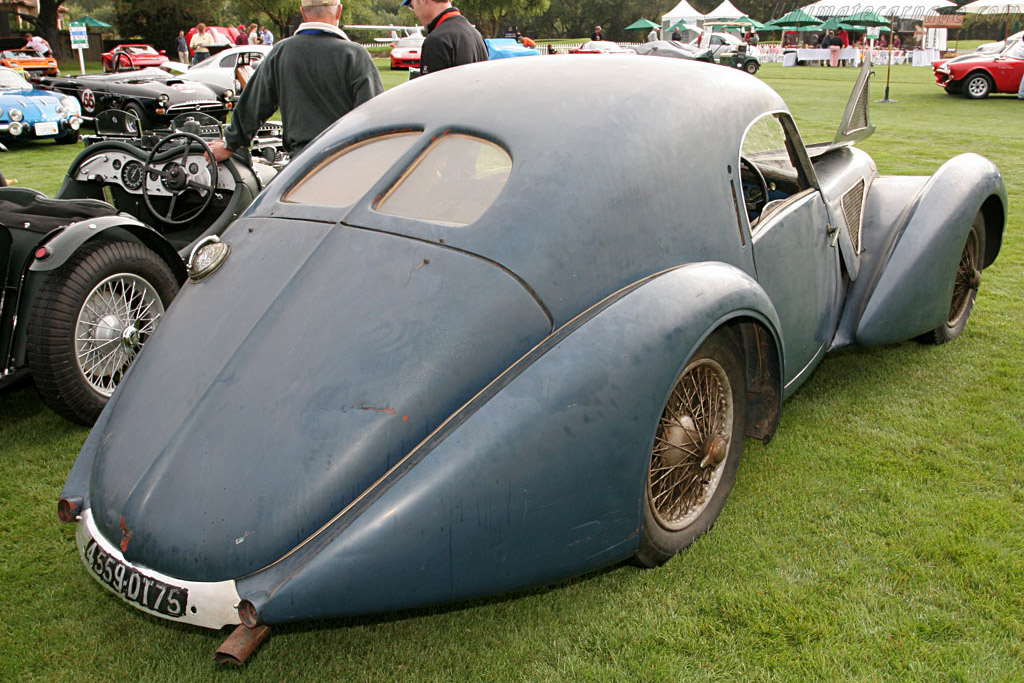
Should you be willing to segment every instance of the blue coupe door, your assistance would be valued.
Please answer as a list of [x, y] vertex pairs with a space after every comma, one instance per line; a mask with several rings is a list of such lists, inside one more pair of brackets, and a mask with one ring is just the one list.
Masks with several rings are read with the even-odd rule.
[[798, 153], [803, 146], [786, 114], [764, 116], [753, 123], [745, 136], [741, 156], [741, 179], [753, 244], [753, 253], [757, 279], [770, 297], [779, 315], [783, 345], [785, 391], [787, 396], [807, 377], [830, 345], [838, 320], [841, 276], [838, 250], [829, 233], [829, 214], [806, 155]]

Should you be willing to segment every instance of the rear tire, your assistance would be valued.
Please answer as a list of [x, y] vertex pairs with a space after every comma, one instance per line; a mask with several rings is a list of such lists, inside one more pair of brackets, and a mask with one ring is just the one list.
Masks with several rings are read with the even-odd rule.
[[759, 63], [753, 60], [749, 60], [743, 64], [743, 70], [752, 75], [756, 74], [759, 69]]
[[929, 344], [944, 344], [957, 338], [964, 330], [970, 317], [980, 284], [985, 251], [985, 223], [983, 215], [979, 212], [970, 228], [956, 273], [948, 318], [946, 322], [933, 330], [918, 337], [918, 341]]
[[116, 386], [156, 327], [178, 290], [178, 283], [169, 267], [155, 252], [135, 242], [100, 242], [86, 243], [63, 265], [47, 274], [31, 309], [27, 332], [27, 361], [42, 399], [58, 414], [86, 426], [93, 424]]
[[647, 568], [661, 565], [713, 526], [735, 481], [743, 446], [746, 406], [745, 368], [742, 353], [734, 336], [728, 330], [719, 330], [710, 336], [692, 356], [675, 384], [658, 424], [645, 485], [641, 545], [635, 557], [637, 563]]

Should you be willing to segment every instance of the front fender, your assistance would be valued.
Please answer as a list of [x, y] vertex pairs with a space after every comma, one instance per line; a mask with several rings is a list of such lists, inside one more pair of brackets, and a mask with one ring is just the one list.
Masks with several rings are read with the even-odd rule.
[[50, 256], [44, 260], [36, 259], [28, 266], [31, 272], [47, 272], [55, 270], [64, 264], [84, 243], [101, 235], [108, 237], [134, 239], [156, 252], [171, 268], [180, 284], [184, 282], [187, 274], [184, 264], [170, 243], [160, 234], [136, 219], [123, 215], [115, 215], [89, 219], [70, 224], [62, 230], [54, 232], [45, 244], [50, 250]]
[[371, 613], [463, 600], [560, 580], [618, 562], [636, 553], [640, 538], [644, 484], [656, 426], [672, 387], [692, 353], [719, 326], [753, 320], [771, 331], [778, 349], [778, 321], [767, 295], [753, 279], [730, 265], [713, 263], [685, 266], [652, 277], [615, 294], [555, 331], [474, 397], [323, 528], [279, 562], [237, 582], [239, 595], [253, 603], [265, 623]]
[[[862, 302], [853, 301], [850, 310], [863, 309], [856, 326], [855, 341], [863, 346], [891, 343], [908, 339], [938, 327], [948, 316], [955, 276], [968, 231], [977, 213], [982, 210], [987, 218], [985, 266], [994, 261], [1000, 248], [1007, 204], [1005, 182], [993, 163], [977, 154], [963, 154], [949, 160], [922, 186], [906, 211], [894, 217], [876, 212], [864, 219], [875, 221], [874, 231], [890, 235], [886, 241], [876, 244], [871, 260], [876, 264], [870, 289], [861, 292]], [[881, 191], [885, 184], [876, 182], [870, 192]], [[884, 206], [877, 196], [869, 205]], [[894, 187], [894, 199], [902, 187], [898, 182]], [[883, 225], [886, 221], [895, 227], [889, 232]]]

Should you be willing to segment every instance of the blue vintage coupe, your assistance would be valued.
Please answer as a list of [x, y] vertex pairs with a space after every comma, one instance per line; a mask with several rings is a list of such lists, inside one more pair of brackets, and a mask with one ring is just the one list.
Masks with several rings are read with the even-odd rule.
[[777, 429], [782, 404], [832, 350], [913, 340], [942, 344], [962, 334], [985, 269], [999, 253], [1007, 209], [1004, 180], [992, 162], [973, 154], [956, 155], [930, 176], [885, 177], [855, 142], [873, 131], [867, 114], [869, 71], [862, 71], [834, 141], [806, 147], [783, 100], [763, 82], [742, 72], [689, 60], [571, 57], [497, 60], [443, 71], [392, 90], [349, 113], [291, 162], [216, 243], [198, 249], [192, 277], [97, 422], [66, 482], [58, 509], [64, 521], [77, 521], [79, 555], [94, 578], [133, 607], [173, 621], [214, 628], [239, 623], [222, 656], [241, 662], [273, 623], [396, 610], [496, 594], [563, 579], [631, 559], [647, 567], [662, 564], [712, 526], [734, 484], [745, 436], [767, 441]]
[[47, 138], [54, 139], [60, 144], [70, 144], [78, 141], [81, 121], [81, 112], [79, 104], [75, 98], [51, 91], [36, 89], [14, 70], [0, 66], [0, 141], [7, 142]]

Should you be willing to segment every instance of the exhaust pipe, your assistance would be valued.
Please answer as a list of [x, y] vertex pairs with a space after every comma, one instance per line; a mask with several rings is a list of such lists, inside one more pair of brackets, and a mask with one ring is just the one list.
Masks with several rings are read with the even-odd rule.
[[216, 664], [228, 664], [241, 667], [268, 635], [270, 631], [269, 626], [261, 625], [251, 628], [244, 625], [239, 625], [217, 650], [214, 659]]

